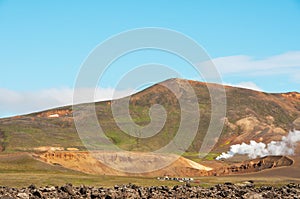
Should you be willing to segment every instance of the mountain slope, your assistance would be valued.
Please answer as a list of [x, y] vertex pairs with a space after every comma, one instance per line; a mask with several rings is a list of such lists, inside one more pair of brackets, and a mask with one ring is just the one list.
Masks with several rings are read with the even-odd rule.
[[[278, 140], [297, 124], [300, 117], [300, 94], [295, 92], [279, 94], [272, 94], [245, 89], [225, 86], [227, 103], [227, 111], [224, 120], [225, 124], [220, 138], [214, 149], [217, 153], [227, 150], [231, 144], [254, 140], [266, 142], [273, 140]], [[118, 100], [101, 102], [96, 103], [96, 111], [99, 122], [105, 133], [111, 141], [121, 148], [132, 151], [150, 151], [158, 149], [167, 144], [176, 134], [178, 130], [180, 121], [180, 107], [177, 97], [163, 84], [174, 85], [181, 85], [184, 80], [176, 79], [171, 79], [162, 83], [157, 84], [134, 95], [129, 99], [130, 103], [130, 113], [132, 118], [138, 125], [145, 126], [150, 123], [149, 111], [151, 106], [155, 104], [161, 104], [165, 109], [167, 117], [166, 122], [161, 131], [152, 137], [141, 139], [131, 136], [123, 132], [117, 125], [114, 120], [111, 109], [111, 103], [118, 103]], [[68, 106], [63, 108], [54, 109], [22, 116], [0, 119], [0, 149], [8, 152], [40, 150], [44, 146], [71, 148], [76, 148], [80, 150], [86, 150], [77, 134], [72, 116], [72, 107]], [[198, 153], [202, 143], [203, 138], [207, 131], [211, 116], [211, 102], [209, 93], [205, 83], [190, 81], [189, 82], [198, 98], [199, 110], [201, 115], [197, 135], [193, 142], [189, 148], [189, 153]], [[178, 91], [183, 98], [187, 91], [183, 85]], [[220, 85], [210, 84], [216, 88], [222, 87]]]

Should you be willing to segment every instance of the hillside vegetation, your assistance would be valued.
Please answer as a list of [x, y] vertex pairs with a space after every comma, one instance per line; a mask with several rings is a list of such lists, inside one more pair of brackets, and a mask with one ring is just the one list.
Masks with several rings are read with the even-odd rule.
[[[300, 94], [295, 92], [272, 94], [245, 89], [226, 86], [227, 110], [224, 120], [225, 124], [220, 138], [213, 151], [217, 153], [228, 149], [231, 144], [254, 140], [267, 142], [279, 139], [295, 126], [293, 122], [300, 118]], [[111, 103], [118, 103], [118, 100], [112, 101], [97, 102], [95, 106], [98, 120], [106, 135], [113, 143], [123, 149], [131, 151], [152, 151], [160, 148], [168, 144], [176, 134], [178, 130], [181, 116], [178, 100], [174, 94], [162, 84], [180, 84], [185, 80], [175, 79], [171, 79], [159, 84], [154, 85], [130, 97], [130, 113], [133, 120], [136, 124], [144, 126], [150, 123], [149, 111], [151, 106], [157, 104], [164, 106], [167, 114], [166, 122], [161, 131], [152, 137], [141, 139], [131, 136], [123, 132], [116, 124], [113, 117], [111, 109]], [[78, 136], [74, 123], [71, 106], [67, 106], [59, 108], [22, 116], [0, 119], [0, 149], [3, 153], [23, 151], [35, 151], [45, 146], [71, 148], [76, 148], [80, 150], [86, 150]], [[192, 159], [195, 153], [197, 154], [201, 146], [203, 138], [207, 131], [211, 116], [211, 102], [209, 93], [205, 83], [193, 81], [189, 81], [198, 99], [199, 110], [201, 116], [197, 134], [186, 155]], [[185, 88], [181, 86], [179, 92], [184, 96]], [[217, 88], [221, 85], [212, 85]], [[60, 117], [48, 117], [55, 115]], [[225, 103], [222, 100], [218, 103]]]

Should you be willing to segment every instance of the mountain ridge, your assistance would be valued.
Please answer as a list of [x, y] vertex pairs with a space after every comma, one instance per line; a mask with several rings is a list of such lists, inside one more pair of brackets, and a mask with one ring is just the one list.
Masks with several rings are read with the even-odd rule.
[[[211, 102], [209, 92], [207, 85], [211, 86], [215, 88], [223, 87], [226, 91], [227, 111], [224, 120], [225, 124], [220, 138], [213, 151], [219, 153], [227, 149], [231, 144], [253, 140], [266, 142], [274, 140], [278, 140], [290, 130], [294, 128], [299, 128], [298, 123], [300, 116], [300, 93], [295, 92], [279, 93], [268, 93], [247, 89], [211, 83], [200, 82], [175, 78], [167, 80], [149, 87], [129, 97], [130, 114], [134, 122], [143, 126], [149, 124], [150, 119], [148, 114], [151, 106], [155, 104], [160, 104], [165, 107], [167, 114], [166, 124], [161, 131], [153, 137], [145, 139], [137, 139], [122, 132], [115, 123], [111, 111], [110, 105], [121, 99], [97, 102], [95, 103], [96, 111], [100, 124], [109, 139], [120, 148], [133, 151], [150, 151], [158, 149], [168, 143], [176, 134], [180, 118], [178, 100], [174, 94], [162, 84], [179, 84], [183, 82], [188, 82], [192, 87], [198, 99], [199, 109], [201, 117], [198, 132], [194, 141], [189, 148], [189, 152], [197, 153], [201, 147], [202, 141], [208, 127], [211, 115]], [[66, 148], [75, 147], [81, 149], [85, 148], [82, 144], [76, 132], [72, 116], [73, 113], [71, 105], [24, 115], [0, 119], [0, 130], [2, 133], [0, 137], [0, 141], [2, 148], [8, 151], [23, 151], [32, 150], [37, 147], [46, 146], [61, 146]], [[179, 92], [185, 93], [186, 89], [180, 87]]]

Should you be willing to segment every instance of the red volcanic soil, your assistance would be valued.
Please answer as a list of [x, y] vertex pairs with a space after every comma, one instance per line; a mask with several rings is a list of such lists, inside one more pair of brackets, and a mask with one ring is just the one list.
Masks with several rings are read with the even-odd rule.
[[[60, 165], [66, 168], [92, 174], [127, 176], [145, 176], [152, 177], [165, 175], [173, 177], [174, 176], [178, 177], [215, 176], [242, 174], [258, 172], [265, 170], [273, 170], [279, 167], [283, 167], [282, 171], [286, 171], [283, 175], [289, 172], [284, 169], [291, 168], [295, 170], [299, 169], [299, 163], [297, 158], [297, 164], [290, 167], [294, 162], [291, 158], [284, 156], [269, 156], [250, 160], [242, 161], [239, 163], [228, 164], [220, 161], [212, 161], [218, 164], [211, 164], [212, 168], [207, 166], [202, 165], [187, 159], [180, 157], [174, 159], [170, 156], [154, 154], [151, 155], [142, 153], [136, 153], [96, 152], [92, 155], [87, 152], [78, 152], [50, 151], [35, 157], [45, 162], [56, 165]], [[144, 167], [152, 167], [156, 168], [155, 165], [159, 166], [163, 161], [174, 161], [173, 163], [158, 170], [155, 169], [149, 172], [133, 172], [127, 173], [121, 171], [136, 171]], [[111, 164], [104, 164], [95, 159], [94, 156], [100, 156], [102, 160]], [[118, 170], [112, 165], [118, 165]], [[141, 154], [144, 158], [140, 159]]]
[[[101, 151], [92, 153], [80, 151], [81, 152], [59, 151], [48, 151], [48, 152], [37, 155], [35, 157], [47, 163], [55, 165], [60, 165], [66, 168], [83, 172], [85, 173], [103, 175], [132, 176], [143, 176], [154, 177], [167, 175], [170, 176], [177, 176], [181, 177], [190, 176], [195, 176], [199, 175], [199, 171], [207, 171], [212, 169], [182, 157], [181, 156], [152, 154], [133, 152], [128, 153], [122, 152], [117, 152]], [[154, 168], [149, 170], [149, 172], [142, 172], [145, 166], [148, 168]], [[163, 165], [168, 165], [165, 167], [160, 167]], [[129, 173], [124, 171], [133, 171]], [[95, 157], [99, 158], [100, 162]], [[157, 168], [161, 168], [158, 171]]]
[[[277, 181], [275, 182], [279, 184], [282, 183], [289, 181], [290, 182], [295, 182], [299, 183], [300, 181], [300, 150], [300, 145], [299, 143], [295, 151], [296, 155], [287, 157], [293, 161], [293, 165], [287, 166], [276, 167], [255, 172], [245, 173], [240, 173], [236, 172], [234, 175], [230, 175], [224, 176], [228, 180], [236, 180], [255, 179], [256, 181], [258, 180], [264, 182], [275, 183], [271, 181]], [[209, 166], [212, 164], [205, 164], [203, 165]], [[219, 177], [222, 178], [222, 176]]]
[[288, 178], [286, 177], [300, 180], [300, 144], [298, 144], [295, 153], [297, 155], [291, 156], [291, 160], [292, 158], [294, 162], [291, 166], [286, 167], [276, 168], [255, 173], [251, 174], [251, 176], [256, 177], [277, 177]]

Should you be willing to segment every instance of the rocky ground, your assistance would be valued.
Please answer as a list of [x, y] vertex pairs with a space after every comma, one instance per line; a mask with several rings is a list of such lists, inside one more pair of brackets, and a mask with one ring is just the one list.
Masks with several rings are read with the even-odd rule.
[[173, 187], [161, 186], [143, 187], [132, 184], [124, 185], [117, 185], [111, 188], [79, 186], [72, 186], [72, 184], [67, 184], [63, 186], [55, 186], [37, 187], [31, 184], [29, 187], [20, 189], [0, 186], [0, 199], [6, 199], [17, 198], [26, 199], [33, 198], [31, 199], [40, 198], [89, 198], [246, 198], [250, 199], [269, 198], [300, 198], [300, 184], [290, 184], [279, 187], [266, 186], [256, 187], [251, 181], [240, 184], [236, 184], [228, 183], [216, 185], [209, 188], [205, 188], [198, 186], [190, 186], [189, 184], [181, 185], [177, 185]]

